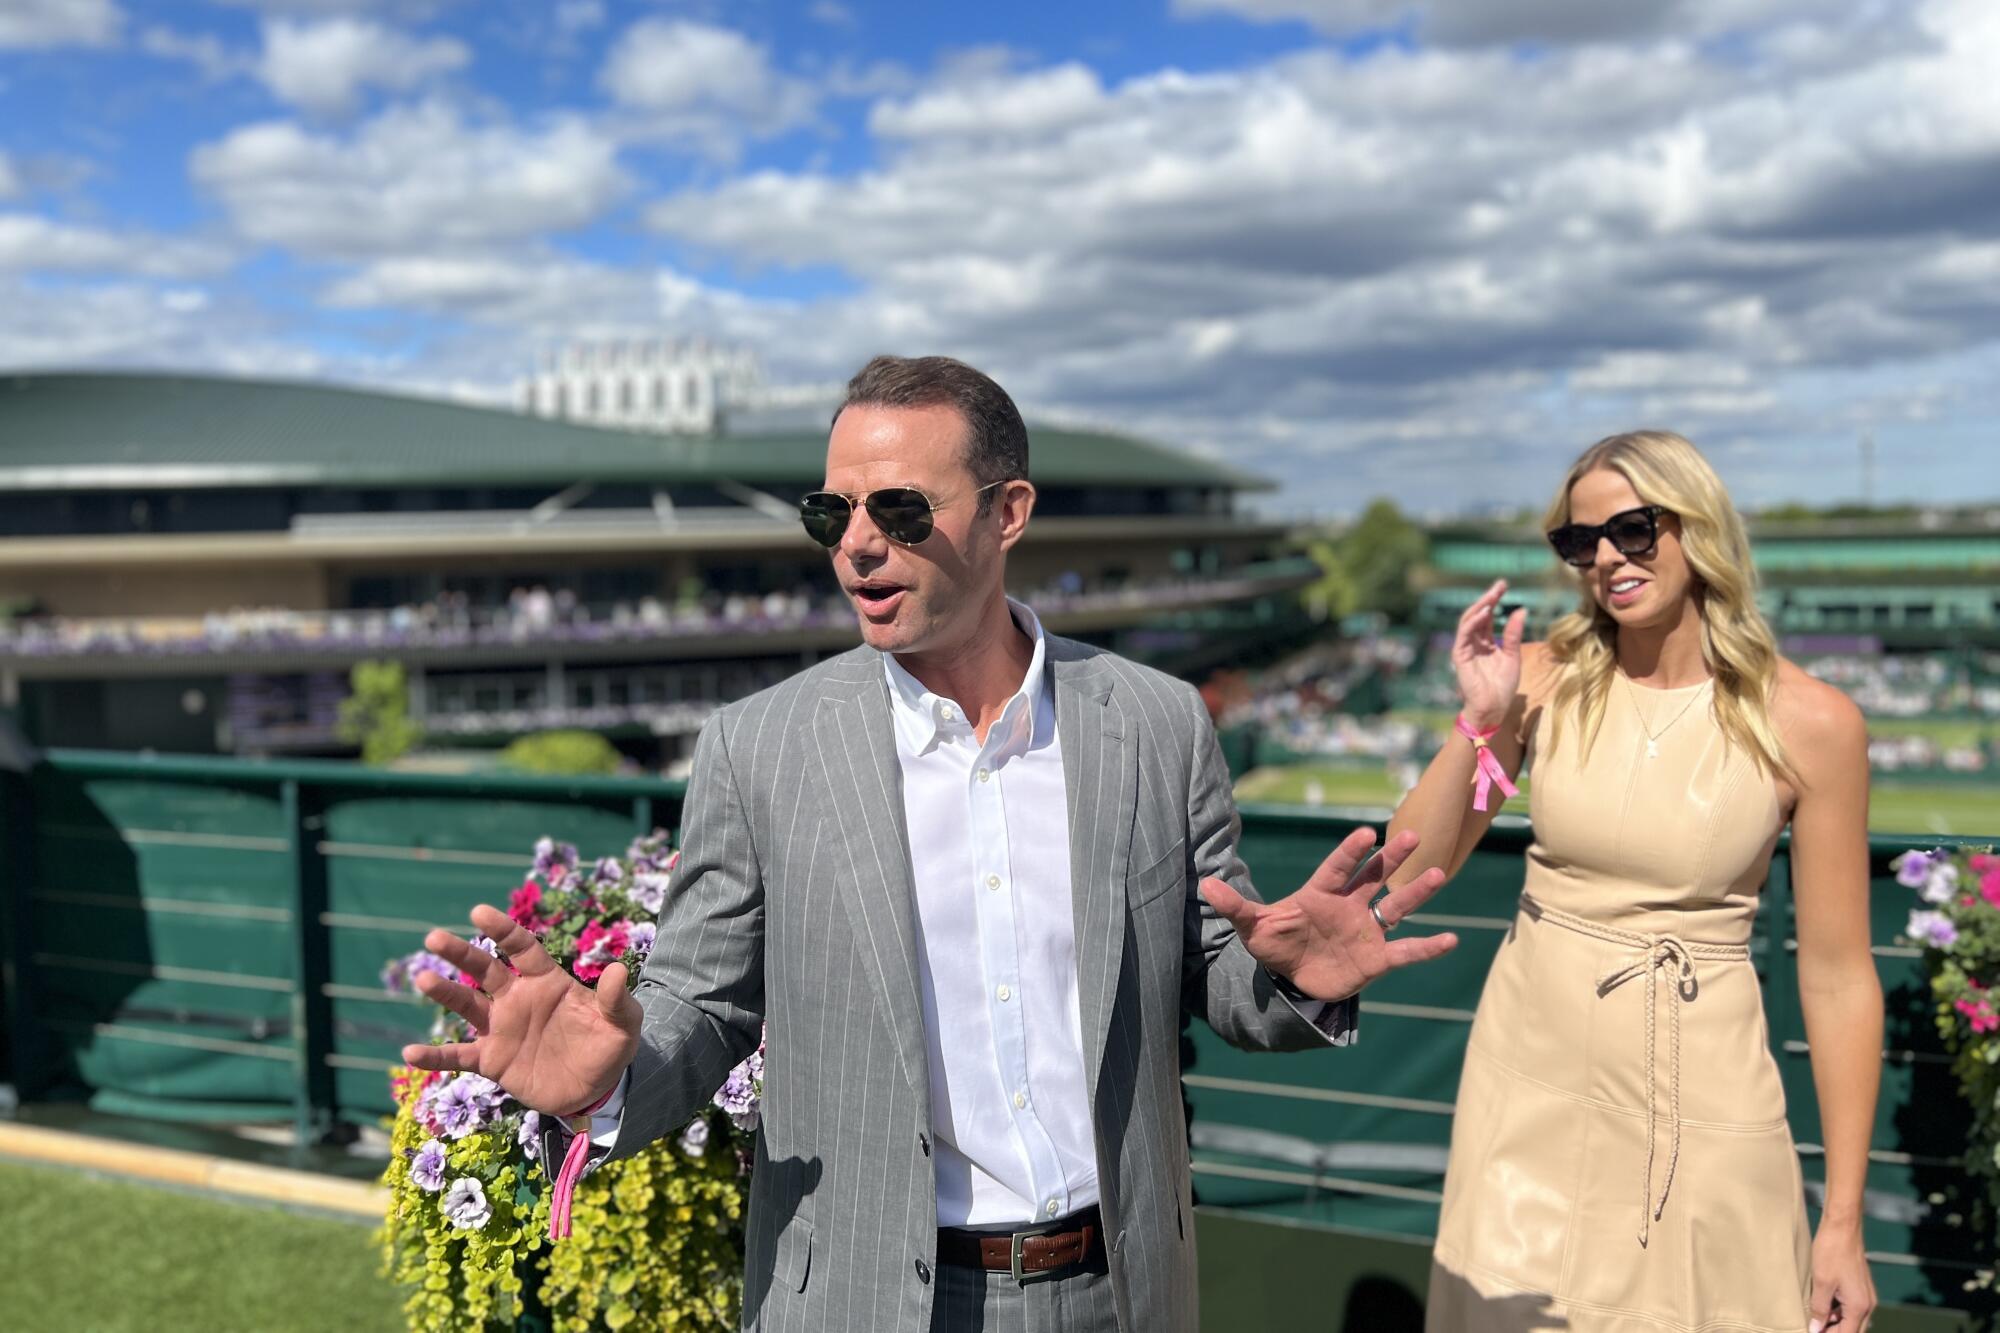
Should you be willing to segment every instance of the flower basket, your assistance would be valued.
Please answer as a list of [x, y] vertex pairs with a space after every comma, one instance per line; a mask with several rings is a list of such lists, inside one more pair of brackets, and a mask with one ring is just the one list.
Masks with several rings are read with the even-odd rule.
[[[1904, 852], [1891, 863], [1900, 883], [1916, 892], [1922, 903], [1911, 911], [1905, 935], [1924, 951], [1940, 1036], [1953, 1061], [1953, 1071], [1972, 1113], [1964, 1158], [1969, 1187], [1969, 1218], [1982, 1255], [2000, 1254], [2000, 859], [1991, 848]], [[1989, 1265], [1979, 1271], [1967, 1289], [1992, 1289], [1996, 1270]]]
[[[396, 1108], [386, 1174], [391, 1204], [377, 1237], [386, 1276], [405, 1289], [407, 1326], [437, 1333], [546, 1328], [568, 1333], [624, 1329], [734, 1330], [740, 1319], [744, 1203], [763, 1072], [761, 1049], [734, 1072], [714, 1103], [673, 1141], [656, 1143], [629, 1158], [604, 1163], [576, 1187], [569, 1238], [549, 1240], [549, 1180], [539, 1159], [539, 1117], [478, 1074], [397, 1069], [390, 1080]], [[533, 870], [512, 896], [508, 915], [536, 934], [559, 964], [593, 984], [611, 962], [623, 960], [634, 982], [649, 950], [675, 858], [665, 834], [658, 832], [582, 870], [574, 848], [544, 839], [536, 845]], [[419, 952], [391, 962], [382, 975], [388, 990], [413, 994], [416, 973], [429, 970], [458, 981], [456, 970], [435, 955]], [[468, 1039], [464, 1021], [441, 1009], [431, 1034], [438, 1043]]]

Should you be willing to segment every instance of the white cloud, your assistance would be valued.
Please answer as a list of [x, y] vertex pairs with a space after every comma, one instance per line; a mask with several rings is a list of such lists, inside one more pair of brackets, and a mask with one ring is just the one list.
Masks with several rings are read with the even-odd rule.
[[1425, 41], [1450, 46], [1538, 43], [1565, 45], [1677, 34], [1688, 38], [1767, 28], [1789, 19], [1810, 17], [1826, 8], [1814, 0], [1650, 0], [1646, 3], [1608, 3], [1604, 0], [1173, 0], [1173, 12], [1184, 17], [1227, 15], [1258, 22], [1301, 21], [1337, 37], [1408, 29]]
[[685, 19], [646, 18], [625, 30], [607, 57], [599, 78], [600, 85], [629, 114], [629, 129], [715, 156], [728, 157], [747, 138], [769, 137], [809, 121], [817, 98], [811, 84], [775, 69], [767, 49], [736, 30]]
[[120, 35], [125, 16], [112, 0], [0, 0], [0, 48], [43, 48], [73, 45], [98, 46], [113, 44]]
[[135, 233], [123, 233], [61, 223], [36, 214], [0, 212], [0, 271], [116, 273], [162, 277], [182, 277], [215, 273], [228, 266], [230, 256], [225, 249], [214, 244]]
[[808, 9], [808, 17], [826, 26], [842, 28], [852, 28], [858, 26], [858, 18], [851, 8], [835, 0], [816, 0]]
[[574, 34], [601, 26], [605, 23], [607, 16], [605, 7], [601, 0], [562, 0], [556, 7], [554, 18], [558, 31], [565, 34]]
[[249, 56], [232, 51], [211, 33], [191, 34], [160, 26], [147, 28], [140, 38], [139, 45], [146, 53], [165, 59], [185, 61], [193, 65], [209, 80], [216, 81], [251, 71], [256, 63]]
[[263, 316], [239, 303], [192, 299], [188, 288], [161, 289], [143, 283], [58, 284], [0, 275], [0, 305], [10, 316], [0, 322], [0, 364], [15, 369], [60, 369], [94, 366], [196, 369], [236, 374], [305, 377], [324, 373], [328, 366], [323, 355], [278, 335]]
[[317, 114], [334, 115], [354, 110], [366, 85], [394, 91], [408, 91], [439, 75], [465, 67], [471, 56], [465, 45], [449, 37], [417, 38], [368, 19], [337, 17], [314, 22], [271, 20], [264, 28], [265, 47], [258, 74], [277, 97]]
[[810, 311], [815, 369], [884, 348], [954, 351], [994, 370], [1032, 407], [1250, 452], [1332, 501], [1332, 474], [1301, 460], [1336, 451], [1365, 479], [1381, 449], [1423, 446], [1463, 453], [1449, 481], [1462, 495], [1517, 490], [1522, 457], [1545, 460], [1646, 415], [1720, 438], [1812, 438], [1872, 413], [1904, 417], [1914, 384], [1969, 347], [2000, 350], [2000, 269], [1985, 222], [2000, 201], [2000, 15], [1975, 0], [1932, 0], [1885, 28], [1827, 28], [1788, 45], [1809, 60], [1722, 58], [1681, 37], [1588, 41], [1526, 57], [1493, 46], [1311, 53], [1199, 76], [1170, 70], [1107, 86], [1085, 67], [975, 63], [873, 108], [877, 163], [854, 172], [760, 170], [656, 200], [647, 217], [662, 233], [738, 265], [838, 269], [858, 289]]
[[628, 182], [615, 161], [615, 145], [578, 118], [557, 119], [538, 129], [472, 124], [451, 107], [433, 102], [390, 109], [345, 135], [315, 133], [289, 121], [249, 125], [193, 152], [190, 170], [196, 182], [219, 195], [238, 230], [254, 241], [283, 246], [308, 257], [361, 258], [533, 237], [581, 226], [598, 216], [624, 192]]

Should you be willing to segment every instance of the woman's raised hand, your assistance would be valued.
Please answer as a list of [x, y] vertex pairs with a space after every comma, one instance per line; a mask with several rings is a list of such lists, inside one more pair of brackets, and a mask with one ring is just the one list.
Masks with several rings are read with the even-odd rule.
[[1501, 725], [1519, 688], [1522, 670], [1522, 644], [1526, 615], [1525, 609], [1517, 609], [1508, 617], [1498, 641], [1495, 636], [1495, 623], [1499, 605], [1508, 585], [1505, 579], [1495, 581], [1459, 618], [1451, 654], [1467, 720], [1482, 731]]

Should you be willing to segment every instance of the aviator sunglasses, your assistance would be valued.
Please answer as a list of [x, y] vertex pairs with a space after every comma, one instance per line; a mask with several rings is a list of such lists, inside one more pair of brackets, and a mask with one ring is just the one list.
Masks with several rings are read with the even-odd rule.
[[[910, 487], [886, 487], [856, 497], [828, 491], [814, 491], [802, 497], [798, 505], [802, 524], [809, 537], [825, 548], [838, 546], [851, 520], [857, 498], [879, 530], [892, 541], [911, 547], [924, 542], [933, 533], [936, 512], [951, 502], [937, 503], [921, 491]], [[972, 493], [975, 498], [1007, 482], [1003, 480], [987, 484]]]
[[1546, 535], [1559, 558], [1574, 567], [1587, 568], [1595, 562], [1598, 545], [1601, 539], [1608, 539], [1620, 554], [1628, 556], [1643, 555], [1657, 545], [1659, 516], [1670, 511], [1659, 505], [1648, 505], [1615, 513], [1602, 524], [1590, 525], [1571, 523], [1555, 528]]

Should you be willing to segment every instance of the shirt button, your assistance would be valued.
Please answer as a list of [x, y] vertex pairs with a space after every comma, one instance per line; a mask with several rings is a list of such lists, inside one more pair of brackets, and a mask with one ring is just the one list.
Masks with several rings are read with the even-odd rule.
[[986, 884], [989, 890], [998, 890], [1001, 886], [1001, 878], [996, 874], [991, 874], [987, 877]]
[[990, 780], [990, 771], [982, 767], [977, 773], [978, 781], [985, 783]]
[[1003, 984], [997, 987], [996, 993], [997, 997], [1000, 1001], [1005, 1002], [1010, 999], [1011, 993], [1009, 986]]
[[1025, 1109], [1027, 1105], [1027, 1097], [1025, 1092], [1017, 1092], [1014, 1097], [1014, 1104], [1017, 1109]]
[[914, 1266], [917, 1277], [922, 1284], [928, 1285], [931, 1278], [930, 1270], [927, 1264], [921, 1259], [917, 1259]]
[[949, 721], [955, 721], [957, 716], [956, 711], [951, 707], [947, 706], [940, 709], [942, 720]]
[[1058, 1200], [1054, 1199], [1050, 1199], [1046, 1205], [1046, 1211], [1049, 1216], [1053, 1217], [1057, 1215], [1059, 1206]]

